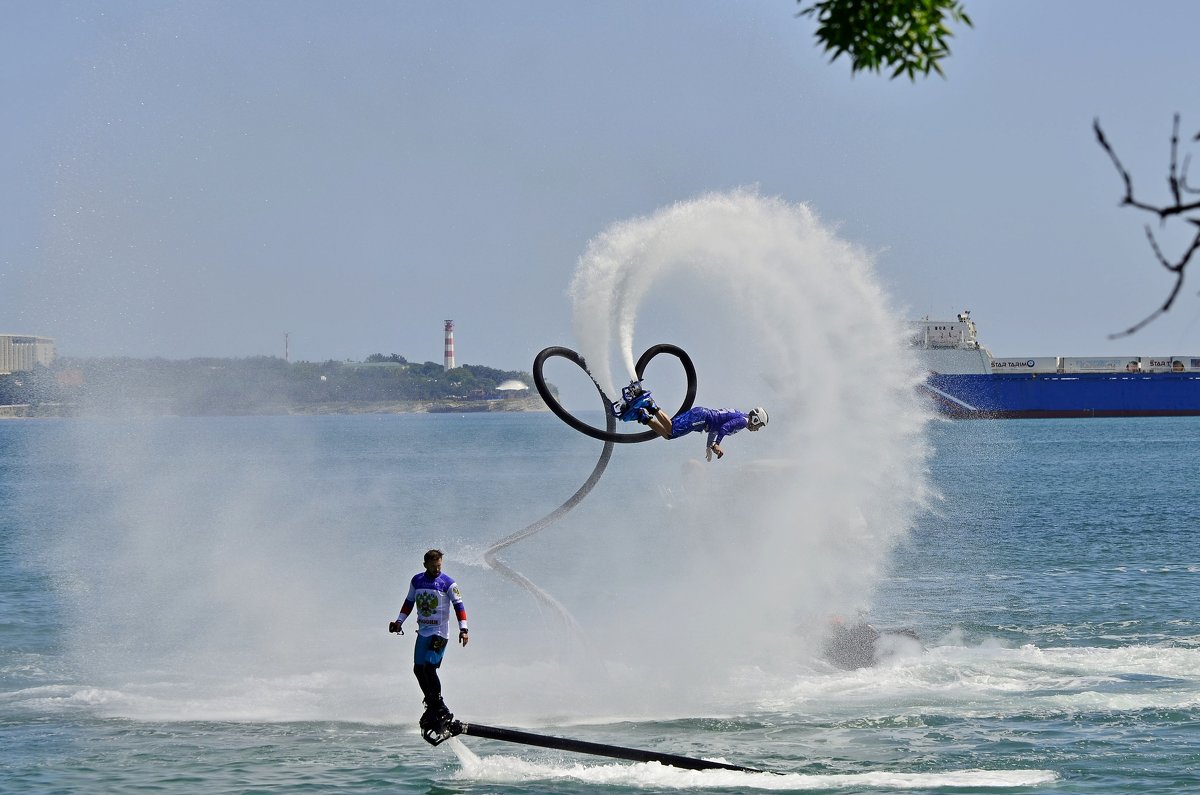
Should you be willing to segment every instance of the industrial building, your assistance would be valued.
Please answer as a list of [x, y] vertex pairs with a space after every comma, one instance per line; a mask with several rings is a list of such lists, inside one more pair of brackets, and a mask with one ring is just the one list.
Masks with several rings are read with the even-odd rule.
[[0, 334], [0, 375], [31, 371], [38, 365], [50, 366], [55, 358], [55, 341], [51, 338], [26, 335]]

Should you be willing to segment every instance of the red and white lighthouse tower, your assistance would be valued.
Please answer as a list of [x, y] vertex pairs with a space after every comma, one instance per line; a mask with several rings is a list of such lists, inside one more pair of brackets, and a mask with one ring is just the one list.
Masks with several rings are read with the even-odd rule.
[[444, 360], [444, 370], [448, 371], [455, 368], [456, 364], [454, 346], [454, 320], [444, 320], [445, 339]]

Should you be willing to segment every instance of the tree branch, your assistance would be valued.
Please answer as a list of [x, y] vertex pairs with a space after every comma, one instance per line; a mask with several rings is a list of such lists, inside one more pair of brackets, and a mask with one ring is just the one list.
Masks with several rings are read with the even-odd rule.
[[[1175, 113], [1172, 135], [1167, 182], [1174, 203], [1162, 205], [1150, 204], [1136, 199], [1131, 176], [1120, 160], [1104, 134], [1098, 118], [1094, 122], [1094, 129], [1099, 143], [1109, 156], [1122, 180], [1126, 191], [1120, 205], [1133, 207], [1157, 215], [1161, 224], [1165, 224], [1168, 219], [1200, 210], [1200, 201], [1184, 203], [1183, 198], [1185, 193], [1194, 194], [1200, 191], [1188, 185], [1187, 172], [1190, 162], [1190, 155], [1185, 154], [1182, 169], [1178, 165], [1180, 115]], [[1183, 219], [1197, 227], [1197, 234], [1188, 247], [1176, 261], [1167, 260], [1149, 224], [1145, 228], [1146, 236], [1158, 262], [1176, 277], [1175, 282], [1162, 306], [1142, 320], [1123, 331], [1109, 335], [1110, 340], [1132, 335], [1170, 309], [1182, 288], [1186, 269], [1192, 257], [1200, 248], [1200, 216]], [[1200, 132], [1192, 140], [1200, 142]]]

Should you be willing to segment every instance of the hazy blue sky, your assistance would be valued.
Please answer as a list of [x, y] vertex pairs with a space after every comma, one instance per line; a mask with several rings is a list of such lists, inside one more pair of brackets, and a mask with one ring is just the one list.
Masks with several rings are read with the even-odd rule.
[[0, 331], [54, 336], [61, 355], [212, 356], [281, 355], [289, 331], [293, 359], [360, 359], [375, 351], [440, 362], [442, 319], [456, 319], [459, 361], [525, 370], [540, 347], [573, 342], [566, 288], [588, 241], [612, 224], [709, 191], [757, 185], [761, 193], [808, 204], [846, 238], [874, 251], [880, 278], [896, 301], [918, 315], [972, 309], [984, 340], [997, 355], [1200, 354], [1200, 264], [1174, 311], [1132, 339], [1111, 343], [1105, 338], [1156, 308], [1172, 284], [1146, 247], [1140, 214], [1117, 208], [1122, 186], [1090, 129], [1098, 115], [1146, 198], [1164, 198], [1171, 114], [1181, 111], [1188, 136], [1200, 131], [1200, 2], [965, 0], [976, 27], [957, 31], [943, 78], [910, 82], [850, 73], [845, 60], [830, 65], [794, 2], [522, 2], [516, 3], [156, 2], [7, 2], [0, 18], [0, 83], [5, 117], [0, 141]]

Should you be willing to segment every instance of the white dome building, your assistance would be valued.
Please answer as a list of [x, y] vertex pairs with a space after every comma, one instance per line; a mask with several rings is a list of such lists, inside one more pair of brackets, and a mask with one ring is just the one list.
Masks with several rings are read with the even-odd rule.
[[501, 383], [496, 387], [496, 391], [505, 399], [512, 398], [524, 397], [529, 389], [528, 385], [516, 379], [511, 379]]

